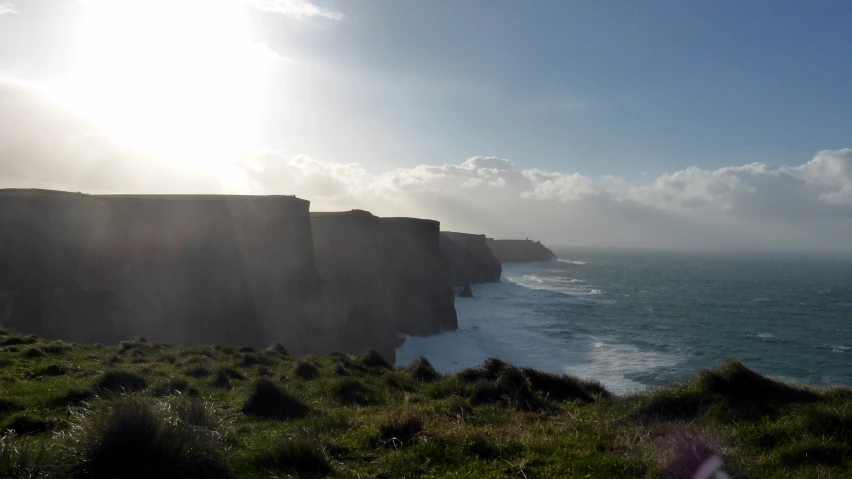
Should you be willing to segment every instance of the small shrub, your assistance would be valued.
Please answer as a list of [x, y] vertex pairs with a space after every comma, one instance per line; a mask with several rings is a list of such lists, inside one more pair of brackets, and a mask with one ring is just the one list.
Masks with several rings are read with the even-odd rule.
[[433, 381], [441, 377], [440, 375], [431, 364], [424, 356], [419, 356], [408, 368], [415, 379], [428, 382], [429, 381]]
[[353, 378], [340, 378], [332, 388], [332, 395], [343, 404], [352, 405], [368, 405], [371, 401], [369, 397], [367, 388], [359, 381]]
[[280, 472], [297, 477], [323, 477], [329, 475], [332, 471], [325, 453], [315, 442], [305, 438], [296, 438], [294, 439], [279, 439], [269, 448], [256, 455], [252, 461], [253, 466], [269, 471]]
[[116, 477], [139, 478], [155, 477], [170, 478], [228, 478], [229, 474], [214, 434], [199, 427], [187, 423], [177, 411], [164, 405], [136, 399], [120, 401], [86, 414], [79, 414], [72, 424], [70, 437], [71, 451], [72, 476], [112, 478]]
[[97, 389], [113, 393], [122, 392], [132, 392], [141, 390], [147, 388], [147, 382], [143, 376], [125, 371], [117, 370], [104, 373], [98, 380], [95, 385]]
[[399, 449], [411, 445], [418, 436], [423, 430], [423, 425], [421, 415], [414, 409], [407, 408], [405, 409], [395, 409], [390, 412], [385, 423], [381, 425], [378, 433], [371, 442], [371, 446], [376, 447], [389, 447]]
[[24, 415], [20, 415], [15, 417], [11, 422], [6, 425], [5, 429], [14, 431], [16, 435], [37, 434], [51, 430], [55, 425], [54, 423], [42, 421], [42, 420], [31, 418]]
[[388, 369], [392, 369], [392, 365], [374, 349], [370, 349], [360, 356], [359, 363], [368, 368]]
[[279, 387], [270, 381], [265, 379], [261, 379], [256, 381], [252, 392], [242, 408], [242, 412], [249, 415], [267, 418], [273, 418], [283, 420], [301, 417], [307, 415], [309, 411], [308, 407]]
[[30, 358], [36, 358], [43, 357], [46, 355], [41, 350], [37, 348], [31, 347], [32, 348], [27, 348], [22, 354], [23, 357]]
[[310, 362], [306, 361], [300, 361], [297, 365], [294, 370], [294, 374], [298, 377], [305, 380], [311, 380], [319, 378], [319, 371], [317, 367]]

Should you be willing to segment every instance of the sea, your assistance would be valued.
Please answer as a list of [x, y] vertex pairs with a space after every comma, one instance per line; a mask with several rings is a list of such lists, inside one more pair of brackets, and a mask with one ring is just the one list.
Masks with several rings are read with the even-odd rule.
[[694, 252], [585, 248], [554, 249], [560, 259], [541, 263], [504, 264], [501, 283], [472, 285], [473, 298], [456, 298], [459, 330], [429, 337], [409, 337], [397, 352], [399, 366], [423, 355], [440, 371], [449, 373], [480, 364], [491, 356], [517, 365], [598, 380], [616, 394], [627, 394], [687, 380], [702, 369], [717, 366], [730, 357], [766, 375], [811, 385], [852, 385], [852, 256], [843, 254]]

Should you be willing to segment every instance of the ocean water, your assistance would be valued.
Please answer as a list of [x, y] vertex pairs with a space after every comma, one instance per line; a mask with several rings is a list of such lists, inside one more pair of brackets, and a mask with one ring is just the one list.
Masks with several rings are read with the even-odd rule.
[[479, 364], [488, 357], [496, 357], [520, 365], [600, 380], [613, 391], [622, 394], [687, 379], [702, 368], [715, 366], [726, 358], [736, 358], [764, 374], [814, 385], [852, 385], [852, 258], [794, 254], [739, 254], [573, 249], [555, 251], [561, 259], [552, 262], [505, 265], [501, 284], [472, 285], [475, 298], [456, 300], [460, 330], [432, 337], [408, 339], [397, 351], [399, 364], [405, 364], [423, 354], [440, 370], [448, 373]]

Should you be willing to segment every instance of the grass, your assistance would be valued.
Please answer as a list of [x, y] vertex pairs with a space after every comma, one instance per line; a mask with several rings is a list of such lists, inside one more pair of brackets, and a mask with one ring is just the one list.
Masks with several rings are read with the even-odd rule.
[[[439, 374], [424, 358], [395, 369], [374, 351], [355, 356], [337, 353], [328, 357], [298, 358], [272, 348], [241, 352], [232, 347], [174, 347], [135, 339], [118, 346], [75, 345], [6, 333], [1, 334], [0, 366], [0, 477], [163, 477], [264, 478], [375, 477], [447, 477], [451, 478], [534, 477], [689, 477], [696, 464], [717, 453], [724, 458], [725, 470], [733, 477], [852, 477], [852, 392], [847, 388], [809, 388], [773, 380], [733, 361], [695, 375], [688, 382], [624, 397], [611, 396], [598, 382], [518, 368], [496, 359], [456, 374]], [[303, 363], [314, 367], [307, 381], [298, 371]], [[45, 353], [31, 357], [21, 353], [31, 348]]]

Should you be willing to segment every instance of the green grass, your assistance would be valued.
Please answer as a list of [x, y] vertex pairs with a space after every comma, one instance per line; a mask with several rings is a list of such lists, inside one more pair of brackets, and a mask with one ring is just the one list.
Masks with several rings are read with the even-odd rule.
[[115, 346], [66, 344], [0, 331], [0, 478], [210, 477], [231, 478], [299, 477], [393, 478], [436, 477], [445, 478], [684, 477], [710, 455], [720, 454], [731, 477], [828, 478], [852, 477], [852, 391], [846, 388], [813, 389], [771, 380], [734, 361], [697, 374], [690, 382], [627, 397], [613, 397], [597, 382], [518, 368], [495, 359], [455, 375], [440, 374], [422, 357], [407, 367], [394, 368], [372, 351], [359, 355], [332, 354], [328, 357], [291, 358], [281, 346], [255, 351], [224, 346], [182, 347], [155, 344], [139, 338]]

